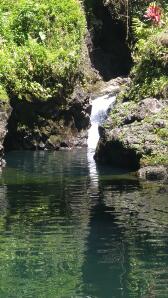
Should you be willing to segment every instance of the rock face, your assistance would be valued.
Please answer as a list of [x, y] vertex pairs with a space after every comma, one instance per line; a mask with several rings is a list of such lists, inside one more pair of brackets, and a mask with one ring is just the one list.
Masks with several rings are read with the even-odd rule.
[[166, 179], [168, 175], [168, 141], [167, 143], [168, 135], [168, 101], [154, 98], [146, 98], [138, 102], [132, 100], [128, 101], [124, 101], [118, 98], [114, 107], [111, 111], [109, 116], [105, 124], [99, 128], [100, 134], [100, 138], [95, 155], [95, 159], [100, 162], [109, 162], [113, 165], [127, 168], [134, 171], [138, 171], [139, 176], [142, 178], [151, 180]]
[[91, 107], [89, 101], [89, 95], [84, 93], [81, 88], [76, 88], [71, 97], [65, 101], [61, 100], [57, 100], [44, 102], [39, 101], [35, 102], [21, 101], [14, 101], [12, 104], [13, 111], [8, 126], [9, 133], [6, 138], [5, 145], [7, 149], [26, 149], [33, 150], [37, 149], [44, 150], [58, 150], [61, 148], [70, 148], [76, 146], [86, 146], [87, 130], [90, 124], [90, 117]]
[[7, 131], [7, 122], [9, 118], [11, 111], [11, 107], [6, 103], [2, 103], [4, 102], [0, 101], [0, 170], [5, 164], [5, 162], [3, 158], [4, 149], [3, 147], [4, 139], [6, 135]]
[[[120, 75], [126, 76], [129, 73], [132, 63], [131, 53], [127, 41], [127, 29], [125, 24], [125, 20], [117, 20], [114, 16], [114, 5], [111, 5], [111, 1], [97, 0], [92, 1], [84, 1], [86, 8], [86, 13], [88, 26], [90, 33], [90, 37], [87, 43], [89, 49], [90, 57], [92, 65], [99, 73], [104, 80], [108, 81]], [[118, 4], [115, 5], [118, 7]]]

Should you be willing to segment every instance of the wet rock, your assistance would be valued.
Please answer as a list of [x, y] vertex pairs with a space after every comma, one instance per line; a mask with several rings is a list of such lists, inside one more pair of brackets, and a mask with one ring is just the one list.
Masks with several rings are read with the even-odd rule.
[[129, 84], [130, 80], [130, 78], [120, 77], [116, 77], [118, 78], [112, 79], [108, 82], [98, 81], [94, 86], [92, 96], [93, 98], [99, 96], [107, 95], [111, 96], [115, 96], [121, 91], [123, 86], [125, 86], [125, 84]]
[[3, 158], [4, 156], [4, 140], [7, 133], [7, 122], [11, 113], [11, 108], [9, 104], [4, 102], [0, 101], [0, 169], [5, 166], [5, 162]]
[[90, 113], [91, 111], [90, 98], [89, 94], [84, 92], [81, 87], [77, 86], [76, 87], [73, 93], [70, 97], [63, 100], [55, 100], [44, 102], [38, 101], [34, 102], [22, 101], [13, 101], [13, 112], [9, 121], [9, 132], [6, 139], [5, 145], [7, 149], [13, 149], [44, 150], [58, 150], [61, 148], [71, 148], [79, 146], [86, 146], [87, 136], [87, 130], [90, 125]]
[[100, 138], [95, 155], [95, 159], [99, 162], [110, 162], [112, 165], [129, 168], [127, 169], [139, 171], [139, 177], [151, 180], [156, 180], [165, 179], [168, 174], [168, 145], [167, 141], [168, 135], [168, 104], [166, 100], [153, 98], [145, 98], [139, 102], [136, 102], [132, 100], [123, 101], [118, 98], [114, 106], [111, 110], [108, 118], [104, 124], [99, 128]]
[[148, 167], [141, 168], [138, 172], [140, 178], [150, 180], [164, 180], [168, 178], [168, 174], [167, 169], [163, 166], [146, 166]]

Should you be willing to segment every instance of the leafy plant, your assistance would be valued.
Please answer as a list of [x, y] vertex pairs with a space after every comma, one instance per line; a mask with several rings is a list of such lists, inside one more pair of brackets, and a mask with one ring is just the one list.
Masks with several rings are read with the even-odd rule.
[[[140, 18], [135, 16], [132, 21], [132, 31], [135, 38], [135, 44], [133, 48], [133, 57], [135, 64], [133, 69], [131, 75], [133, 79], [129, 93], [126, 97], [138, 100], [147, 96], [152, 96], [165, 98], [165, 90], [167, 90], [167, 78], [168, 74], [167, 69], [167, 48], [168, 38], [164, 33], [167, 27], [168, 23], [167, 13], [166, 6], [162, 6], [166, 9], [161, 11], [160, 6], [153, 2], [148, 7], [146, 15], [151, 18], [150, 21], [146, 20], [144, 16]], [[161, 14], [161, 18], [154, 20], [158, 13]], [[157, 8], [156, 10], [152, 11], [152, 16], [150, 9]]]
[[40, 0], [26, 0], [10, 1], [10, 5], [6, 0], [0, 2], [0, 53], [1, 57], [0, 66], [0, 77], [1, 83], [7, 91], [11, 98], [17, 98], [31, 100], [43, 100], [54, 99], [67, 93], [73, 88], [74, 83], [80, 75], [79, 65], [84, 35], [86, 26], [85, 21], [85, 17], [80, 3], [74, 0], [61, 0]]

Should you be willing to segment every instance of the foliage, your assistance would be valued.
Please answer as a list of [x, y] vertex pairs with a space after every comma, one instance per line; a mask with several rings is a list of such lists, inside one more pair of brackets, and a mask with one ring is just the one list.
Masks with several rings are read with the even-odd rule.
[[80, 74], [78, 67], [79, 63], [82, 43], [85, 32], [85, 17], [79, 2], [75, 0], [61, 0], [40, 0], [25, 0], [11, 1], [3, 0], [0, 4], [0, 54], [1, 58], [0, 65], [0, 78], [1, 82], [11, 97], [23, 98], [28, 100], [37, 99], [44, 100], [57, 98], [57, 96], [70, 91], [75, 81]]
[[5, 89], [4, 90], [3, 86], [0, 85], [0, 101], [8, 102], [9, 99]]
[[162, 11], [162, 18], [160, 24], [156, 22], [149, 22], [144, 19], [143, 21], [138, 18], [133, 18], [132, 24], [132, 28], [136, 41], [133, 51], [133, 57], [135, 64], [131, 74], [133, 79], [131, 88], [128, 97], [133, 99], [138, 100], [147, 96], [151, 96], [167, 98], [167, 78], [168, 74], [167, 67], [167, 63], [168, 47], [167, 49], [168, 37], [165, 32], [168, 25], [167, 10], [164, 11]]
[[167, 77], [168, 73], [167, 71], [167, 67], [165, 67], [164, 60], [163, 56], [165, 52], [164, 48], [157, 45], [155, 39], [151, 38], [144, 49], [142, 56], [138, 58], [139, 62], [135, 66], [132, 72], [133, 79], [131, 89], [129, 93], [128, 97], [136, 99], [140, 99], [149, 96], [161, 97], [165, 97], [165, 91], [167, 88]]
[[[144, 15], [147, 9], [147, 5], [150, 5], [151, 1], [149, 0], [146, 1], [142, 0], [83, 0], [87, 9], [88, 12], [89, 10], [89, 15], [91, 16], [93, 15], [97, 5], [103, 4], [104, 6], [108, 7], [109, 10], [113, 18], [114, 19], [118, 20], [122, 20], [124, 24], [128, 27], [127, 30], [129, 32], [130, 38], [131, 39], [133, 38], [132, 31], [132, 22], [133, 18], [139, 18], [142, 22], [144, 19]], [[158, 5], [155, 5], [161, 7], [166, 10], [168, 6], [167, 1], [163, 0], [158, 0], [156, 4]]]
[[[143, 14], [146, 9], [147, 5], [152, 1], [148, 0], [147, 1], [141, 0], [102, 0], [105, 5], [110, 6], [113, 8], [113, 14], [116, 15], [117, 18], [123, 18], [127, 17], [127, 9], [129, 13], [128, 17], [136, 16], [139, 16], [141, 19]], [[167, 6], [166, 0], [160, 0], [156, 2], [164, 8]], [[87, 0], [86, 1], [90, 2], [93, 0]]]

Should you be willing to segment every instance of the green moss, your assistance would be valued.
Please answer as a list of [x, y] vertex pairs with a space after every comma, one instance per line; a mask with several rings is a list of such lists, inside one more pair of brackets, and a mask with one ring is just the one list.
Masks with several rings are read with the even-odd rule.
[[[152, 115], [151, 115], [145, 118], [144, 121], [151, 124], [153, 128], [151, 132], [154, 137], [155, 135], [155, 144], [154, 142], [155, 148], [151, 154], [147, 154], [142, 156], [141, 163], [143, 165], [168, 165], [168, 108], [165, 108], [160, 111], [162, 112]], [[162, 128], [162, 124], [163, 122], [163, 126]]]
[[0, 85], [0, 101], [7, 102], [9, 101], [9, 98], [5, 89]]
[[56, 136], [57, 135], [51, 135], [48, 141], [51, 142], [51, 143], [56, 145], [62, 141], [62, 139], [60, 135]]
[[[115, 126], [119, 127], [124, 124], [124, 119], [125, 119], [132, 116], [135, 112], [137, 108], [137, 106], [135, 102], [134, 101], [130, 101], [123, 103], [121, 102], [120, 104], [120, 100], [121, 99], [117, 100], [117, 108], [112, 109], [111, 113], [110, 114], [111, 123], [112, 127], [116, 127]], [[106, 123], [105, 124], [106, 126]]]
[[164, 154], [158, 153], [154, 154], [150, 155], [152, 156], [147, 155], [142, 157], [141, 160], [141, 166], [147, 166], [162, 165], [166, 165], [164, 166], [168, 165], [168, 153]]
[[156, 130], [157, 135], [163, 140], [163, 141], [168, 139], [168, 127], [166, 128], [161, 128]]
[[29, 100], [45, 100], [52, 99], [70, 92], [76, 80], [81, 78], [79, 66], [81, 52], [86, 26], [84, 13], [79, 2], [75, 0], [25, 0], [9, 1], [4, 0], [0, 4], [0, 78], [1, 82], [11, 97], [16, 98]]

